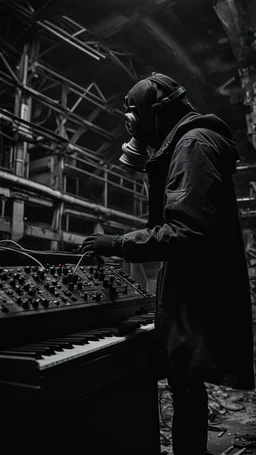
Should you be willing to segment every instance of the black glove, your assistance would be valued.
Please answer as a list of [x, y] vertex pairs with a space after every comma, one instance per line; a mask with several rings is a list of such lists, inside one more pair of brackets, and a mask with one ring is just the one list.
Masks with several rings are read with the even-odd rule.
[[111, 235], [96, 233], [85, 238], [82, 244], [81, 248], [81, 252], [84, 253], [88, 251], [91, 251], [101, 256], [107, 256], [105, 257], [113, 256], [117, 256], [122, 257], [122, 236], [118, 235]]

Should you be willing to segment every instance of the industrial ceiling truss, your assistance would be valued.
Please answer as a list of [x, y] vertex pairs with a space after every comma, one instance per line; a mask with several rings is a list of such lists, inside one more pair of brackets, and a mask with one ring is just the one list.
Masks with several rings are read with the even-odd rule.
[[[143, 6], [134, 0], [124, 3], [126, 9], [121, 12], [116, 1], [102, 4], [102, 13], [99, 17], [98, 0], [89, 7], [87, 2], [50, 0], [42, 2], [4, 0], [0, 5], [0, 19], [2, 23], [0, 38], [0, 92], [1, 96], [0, 119], [0, 236], [18, 240], [25, 236], [46, 239], [52, 249], [64, 248], [69, 244], [79, 244], [84, 236], [98, 226], [110, 233], [140, 228], [145, 225], [147, 209], [147, 182], [146, 177], [126, 173], [118, 163], [122, 143], [126, 140], [123, 118], [123, 99], [128, 90], [134, 83], [154, 70], [168, 71], [170, 66], [174, 77], [186, 86], [194, 102], [203, 110], [211, 103], [228, 117], [232, 109], [239, 114], [237, 134], [241, 132], [241, 112], [245, 111], [246, 136], [256, 150], [256, 68], [255, 64], [256, 38], [256, 21], [246, 28], [245, 17], [251, 14], [249, 8], [241, 14], [241, 0], [221, 0], [201, 2], [194, 0], [152, 0]], [[253, 218], [256, 211], [255, 194], [251, 189], [254, 181], [255, 159], [248, 159], [246, 147], [242, 149], [242, 161], [238, 167], [237, 179], [239, 192], [238, 199], [241, 218]], [[202, 16], [192, 15], [200, 3]], [[214, 23], [216, 30], [207, 29], [206, 22]], [[202, 27], [199, 41], [196, 29], [198, 23]], [[57, 3], [57, 11], [51, 9]]]
[[[5, 46], [5, 38], [0, 38], [4, 48], [0, 54], [1, 63], [0, 76], [2, 96], [12, 93], [13, 103], [13, 110], [5, 107], [0, 107], [0, 124], [2, 137], [7, 139], [7, 145], [2, 149], [0, 177], [3, 186], [0, 190], [2, 223], [0, 231], [16, 241], [26, 235], [36, 236], [50, 240], [52, 249], [60, 248], [65, 242], [79, 245], [83, 232], [70, 232], [70, 220], [83, 219], [94, 224], [99, 222], [110, 229], [129, 230], [145, 224], [144, 216], [147, 209], [147, 187], [145, 179], [137, 179], [126, 174], [121, 167], [104, 160], [104, 154], [124, 130], [122, 123], [122, 111], [114, 104], [119, 97], [116, 93], [108, 99], [95, 81], [91, 81], [87, 86], [83, 87], [45, 63], [47, 56], [60, 45], [62, 40], [96, 60], [110, 58], [112, 62], [128, 72], [131, 79], [136, 80], [137, 76], [129, 55], [122, 51], [116, 52], [94, 41], [90, 33], [83, 27], [67, 16], [61, 16], [57, 23], [46, 20], [36, 20], [37, 31], [30, 41], [26, 41], [20, 53], [10, 45]], [[43, 226], [33, 225], [25, 213], [29, 214], [35, 205], [39, 207], [46, 206], [50, 214]], [[7, 5], [30, 23], [35, 14], [29, 2], [11, 3]], [[107, 129], [96, 123], [100, 115], [112, 117], [113, 129]], [[94, 139], [87, 142], [96, 144], [96, 149], [79, 143], [82, 137], [86, 144], [85, 136]], [[7, 201], [12, 201], [12, 206], [9, 221], [7, 211], [8, 205]], [[54, 37], [54, 43], [45, 40], [46, 33]], [[123, 211], [125, 199], [129, 205], [128, 213]], [[78, 111], [81, 106], [86, 115], [81, 115]], [[122, 61], [128, 58], [128, 66]], [[57, 92], [58, 98], [53, 97]], [[10, 189], [6, 191], [5, 185]]]

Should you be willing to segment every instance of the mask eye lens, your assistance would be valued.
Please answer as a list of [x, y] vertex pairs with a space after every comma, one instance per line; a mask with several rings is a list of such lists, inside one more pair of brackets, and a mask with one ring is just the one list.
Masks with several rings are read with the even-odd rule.
[[131, 113], [127, 113], [125, 116], [124, 120], [124, 124], [126, 129], [129, 133], [130, 135], [134, 135], [135, 131], [134, 130], [134, 122], [132, 118], [132, 114]]
[[130, 135], [133, 135], [133, 131], [131, 123], [129, 120], [125, 120], [125, 127], [127, 131], [128, 131]]

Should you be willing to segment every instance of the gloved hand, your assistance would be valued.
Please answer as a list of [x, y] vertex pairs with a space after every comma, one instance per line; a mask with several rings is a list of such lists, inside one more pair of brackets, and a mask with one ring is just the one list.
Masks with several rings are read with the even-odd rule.
[[105, 257], [113, 256], [117, 256], [122, 257], [122, 239], [120, 235], [111, 235], [96, 233], [85, 238], [82, 244], [81, 249], [82, 254], [88, 251], [91, 251], [101, 256], [107, 256]]

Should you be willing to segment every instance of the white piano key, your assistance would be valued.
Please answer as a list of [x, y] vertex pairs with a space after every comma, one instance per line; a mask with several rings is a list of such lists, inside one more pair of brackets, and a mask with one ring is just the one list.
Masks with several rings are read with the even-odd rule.
[[150, 323], [141, 327], [131, 334], [125, 336], [119, 337], [113, 336], [104, 338], [97, 341], [89, 341], [89, 343], [85, 345], [77, 345], [73, 343], [74, 349], [65, 349], [52, 355], [42, 356], [44, 358], [36, 360], [40, 370], [54, 367], [61, 364], [86, 355], [90, 353], [99, 351], [103, 348], [111, 347], [111, 346], [120, 344], [132, 338], [136, 337], [139, 333], [143, 333], [154, 329], [154, 323]]

